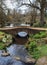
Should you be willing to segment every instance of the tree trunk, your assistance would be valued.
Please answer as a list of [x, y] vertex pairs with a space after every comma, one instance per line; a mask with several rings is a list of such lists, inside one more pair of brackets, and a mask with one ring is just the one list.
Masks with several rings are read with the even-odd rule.
[[41, 1], [41, 5], [40, 16], [40, 25], [44, 26], [45, 22], [45, 17], [44, 19], [45, 15], [44, 9], [45, 7], [45, 0], [43, 0]]
[[31, 27], [36, 21], [36, 13], [37, 15], [36, 10], [34, 7], [32, 14], [31, 12], [31, 18], [32, 16], [31, 21]]
[[43, 26], [45, 22], [44, 16], [45, 16], [44, 12], [44, 8], [42, 8], [40, 12], [40, 25], [42, 25]]

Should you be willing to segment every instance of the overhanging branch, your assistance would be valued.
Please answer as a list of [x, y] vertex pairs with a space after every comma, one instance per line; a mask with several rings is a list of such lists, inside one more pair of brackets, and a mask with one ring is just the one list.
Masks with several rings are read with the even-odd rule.
[[22, 3], [20, 6], [20, 7], [24, 5], [28, 5], [28, 6], [41, 10], [39, 7], [31, 3], [32, 4], [26, 3]]

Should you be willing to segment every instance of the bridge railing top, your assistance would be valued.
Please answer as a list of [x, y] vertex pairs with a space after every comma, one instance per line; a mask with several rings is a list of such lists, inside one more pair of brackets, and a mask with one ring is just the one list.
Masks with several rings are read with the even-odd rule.
[[3, 27], [5, 28], [0, 28], [0, 31], [7, 30], [16, 29], [20, 28], [24, 28], [36, 30], [43, 30], [41, 31], [45, 30], [43, 31], [47, 30], [47, 28], [41, 28], [37, 27], [25, 26], [17, 26], [15, 27], [9, 27], [7, 28]]

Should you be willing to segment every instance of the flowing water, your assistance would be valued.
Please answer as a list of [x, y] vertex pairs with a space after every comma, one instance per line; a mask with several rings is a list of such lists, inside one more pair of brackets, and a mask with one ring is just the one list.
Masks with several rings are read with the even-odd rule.
[[27, 52], [24, 45], [20, 45], [12, 44], [11, 46], [7, 48], [7, 50], [10, 54], [12, 56], [18, 56], [22, 58], [23, 57], [24, 59], [27, 55], [28, 56]]
[[7, 47], [7, 50], [10, 54], [10, 56], [6, 57], [1, 57], [0, 55], [0, 65], [30, 65], [30, 64], [22, 62], [23, 61], [18, 61], [12, 57], [16, 56], [19, 57], [23, 60], [25, 61], [26, 57], [28, 57], [27, 51], [26, 50], [24, 46], [25, 45], [19, 45], [13, 44], [9, 47]]

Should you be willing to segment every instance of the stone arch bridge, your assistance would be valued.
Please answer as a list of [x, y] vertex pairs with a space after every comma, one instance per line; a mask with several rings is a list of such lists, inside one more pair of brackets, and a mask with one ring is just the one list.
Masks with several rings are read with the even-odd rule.
[[17, 27], [12, 27], [8, 28], [10, 27], [6, 28], [0, 28], [0, 32], [1, 31], [12, 34], [12, 35], [16, 35], [18, 32], [22, 32], [23, 31], [28, 33], [29, 34], [34, 33], [38, 33], [36, 32], [47, 30], [47, 28], [36, 28], [28, 26], [15, 26]]
[[26, 44], [28, 42], [28, 38], [21, 38], [17, 37], [17, 33], [20, 32], [24, 31], [25, 32], [28, 34], [32, 34], [33, 33], [34, 34], [40, 31], [42, 31], [47, 30], [47, 28], [36, 28], [28, 26], [17, 26], [17, 27], [5, 28], [0, 28], [0, 31], [2, 31], [13, 35], [14, 37], [13, 36], [14, 40], [15, 38], [14, 43], [21, 44]]

